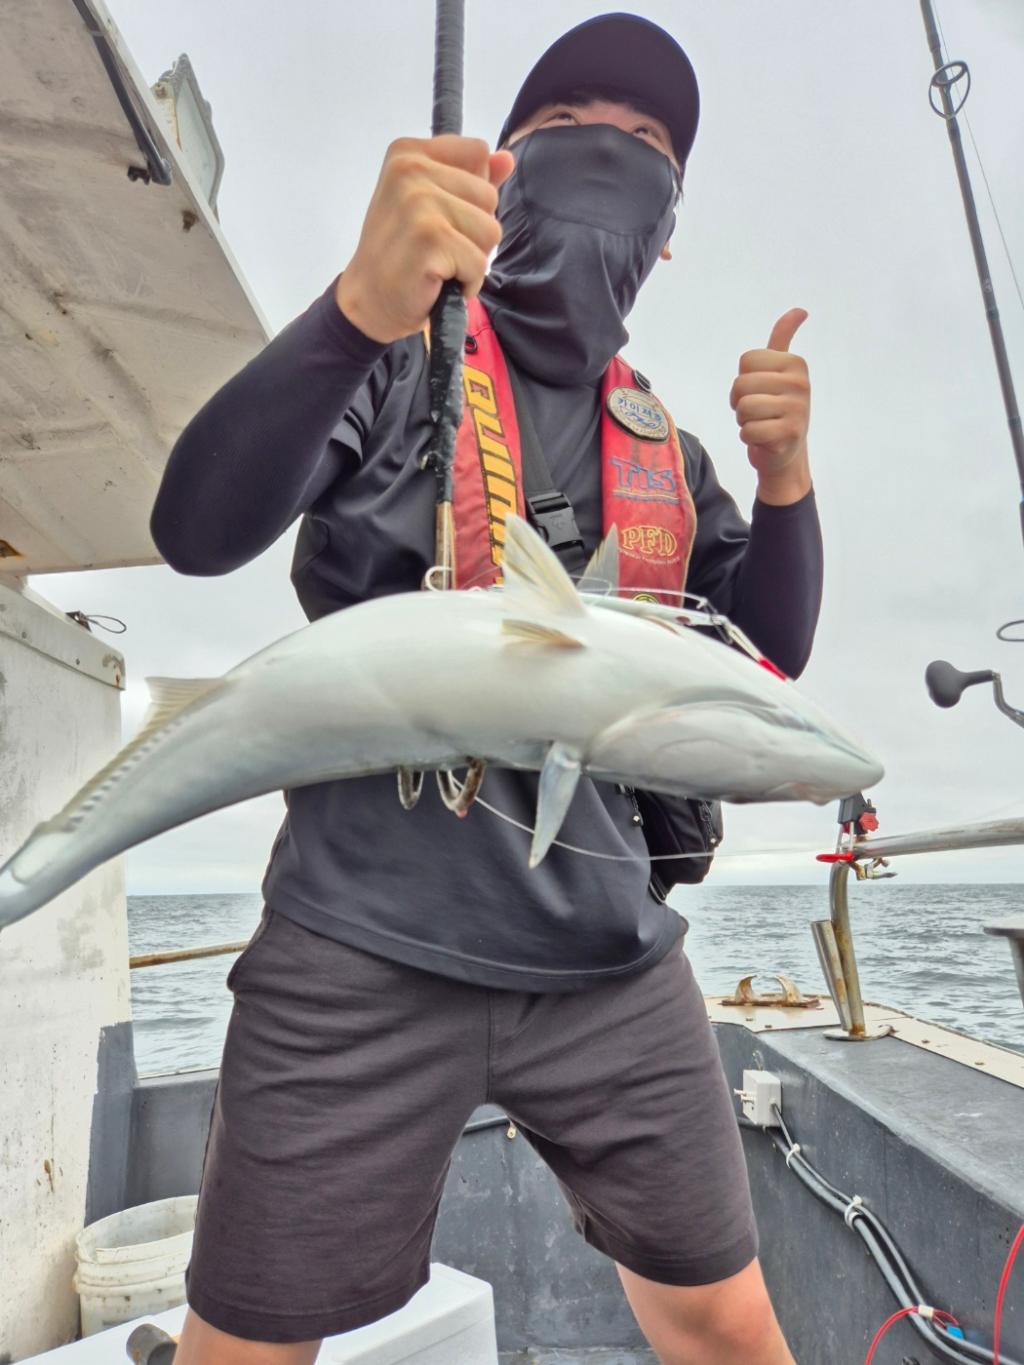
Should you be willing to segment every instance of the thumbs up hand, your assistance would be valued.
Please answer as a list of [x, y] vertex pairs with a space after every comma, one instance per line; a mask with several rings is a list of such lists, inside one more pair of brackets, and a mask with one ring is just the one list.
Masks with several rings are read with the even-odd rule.
[[774, 325], [766, 349], [751, 350], [740, 356], [739, 371], [729, 398], [739, 426], [740, 439], [748, 448], [748, 457], [758, 476], [757, 497], [762, 501], [780, 506], [800, 500], [811, 488], [807, 443], [810, 401], [810, 385], [806, 361], [788, 351], [794, 335], [808, 315], [804, 309], [794, 308], [785, 313]]

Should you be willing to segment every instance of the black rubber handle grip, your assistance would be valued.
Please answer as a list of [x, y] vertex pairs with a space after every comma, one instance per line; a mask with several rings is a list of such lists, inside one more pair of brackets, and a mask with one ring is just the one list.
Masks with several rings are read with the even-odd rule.
[[137, 1365], [172, 1365], [176, 1352], [176, 1342], [165, 1331], [153, 1324], [146, 1323], [141, 1325], [132, 1332], [126, 1344], [127, 1357]]
[[464, 64], [464, 0], [436, 0], [435, 23], [435, 59], [432, 116], [432, 137], [447, 133], [461, 134], [462, 129]]
[[[438, 503], [451, 503], [453, 496], [453, 468], [456, 437], [462, 414], [462, 361], [467, 313], [461, 285], [456, 278], [445, 282], [430, 316], [430, 347], [429, 380], [430, 404], [434, 432], [425, 464], [436, 471]], [[464, 0], [436, 0], [434, 91], [431, 135], [462, 132], [464, 48]]]
[[970, 672], [962, 672], [945, 660], [936, 660], [929, 664], [925, 673], [926, 686], [933, 702], [940, 707], [949, 708], [957, 704], [966, 688], [976, 684], [993, 681], [994, 673], [990, 670], [985, 670]]

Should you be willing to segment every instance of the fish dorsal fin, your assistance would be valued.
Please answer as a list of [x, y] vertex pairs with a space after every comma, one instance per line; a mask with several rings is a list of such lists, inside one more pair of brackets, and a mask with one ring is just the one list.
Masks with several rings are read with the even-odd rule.
[[564, 648], [585, 648], [583, 641], [549, 625], [529, 621], [507, 618], [502, 622], [501, 631], [515, 641], [532, 643]]
[[579, 583], [579, 591], [607, 592], [616, 593], [619, 587], [619, 543], [617, 527], [612, 526], [592, 556]]
[[560, 742], [555, 742], [549, 747], [540, 777], [535, 825], [528, 864], [532, 868], [539, 864], [549, 849], [563, 822], [581, 775], [582, 766], [579, 752]]
[[[146, 680], [150, 691], [152, 702], [139, 731], [73, 798], [54, 818], [38, 828], [37, 832], [63, 832], [73, 829], [97, 804], [151, 744], [156, 735], [185, 707], [222, 686], [223, 678], [151, 678]], [[14, 875], [23, 882], [32, 878], [46, 858], [43, 848], [34, 838], [10, 864]]]
[[79, 792], [72, 806], [67, 807], [67, 814], [86, 803], [88, 798], [97, 794], [101, 784], [104, 789], [113, 783], [124, 769], [130, 767], [143, 750], [149, 748], [152, 740], [173, 720], [176, 715], [197, 700], [214, 692], [224, 685], [224, 678], [180, 678], [150, 677], [145, 680], [150, 693], [151, 704], [144, 717], [140, 730], [132, 739], [90, 783]]
[[518, 614], [530, 619], [536, 612], [585, 615], [586, 609], [571, 579], [556, 556], [539, 535], [523, 518], [510, 513], [505, 524], [505, 543], [503, 565], [506, 595]]
[[221, 686], [224, 680], [220, 678], [149, 677], [145, 680], [150, 694], [151, 704], [145, 716], [137, 739], [163, 723], [176, 711], [181, 709]]

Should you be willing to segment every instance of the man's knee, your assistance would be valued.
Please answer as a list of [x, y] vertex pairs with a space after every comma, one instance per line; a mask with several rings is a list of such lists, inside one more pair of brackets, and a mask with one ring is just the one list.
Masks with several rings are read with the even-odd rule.
[[321, 1346], [319, 1341], [291, 1344], [260, 1343], [241, 1339], [222, 1332], [200, 1318], [195, 1312], [190, 1310], [187, 1314], [185, 1324], [175, 1356], [175, 1365], [313, 1365]]
[[752, 1359], [779, 1331], [772, 1305], [763, 1282], [759, 1277], [741, 1285], [733, 1285], [729, 1280], [717, 1285], [698, 1287], [689, 1304], [688, 1332], [701, 1343], [718, 1346], [724, 1351], [740, 1356], [746, 1351]]
[[619, 1266], [624, 1288], [642, 1329], [665, 1360], [700, 1359], [711, 1360], [790, 1361], [769, 1297], [757, 1259], [735, 1275], [709, 1285], [675, 1286], [648, 1281]]

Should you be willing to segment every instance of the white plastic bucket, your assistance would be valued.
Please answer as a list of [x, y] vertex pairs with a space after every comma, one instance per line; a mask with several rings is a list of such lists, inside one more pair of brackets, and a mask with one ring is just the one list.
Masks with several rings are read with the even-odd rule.
[[192, 1195], [156, 1201], [116, 1213], [86, 1227], [76, 1238], [77, 1268], [73, 1283], [80, 1297], [82, 1336], [86, 1336], [148, 1314], [162, 1311], [185, 1302], [184, 1273], [190, 1257], [198, 1196]]

